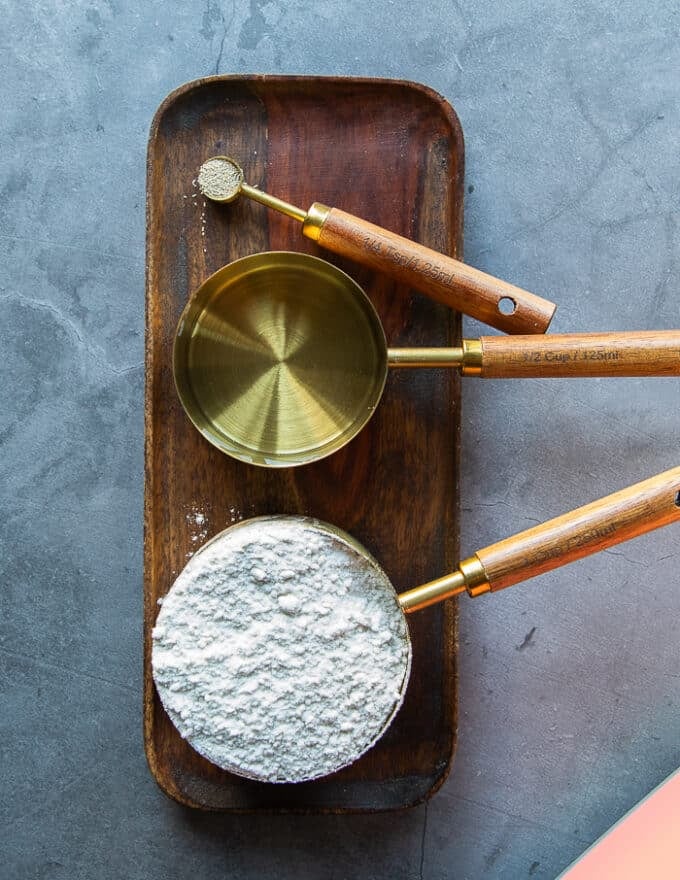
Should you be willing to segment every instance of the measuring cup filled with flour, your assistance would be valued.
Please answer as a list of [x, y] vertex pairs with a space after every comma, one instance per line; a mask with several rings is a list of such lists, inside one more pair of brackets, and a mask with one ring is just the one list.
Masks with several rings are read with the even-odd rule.
[[338, 528], [306, 517], [288, 516], [254, 518], [231, 527], [212, 538], [187, 564], [162, 602], [152, 636], [152, 670], [158, 694], [175, 727], [196, 751], [222, 768], [253, 779], [269, 782], [301, 782], [330, 774], [355, 761], [375, 743], [391, 723], [403, 701], [411, 666], [411, 644], [405, 614], [466, 591], [471, 597], [501, 589], [680, 519], [680, 466], [490, 546], [461, 562], [457, 571], [398, 595], [380, 565], [356, 540]]
[[153, 634], [152, 673], [163, 704], [179, 732], [199, 753], [224, 769], [252, 778], [272, 782], [302, 781], [331, 773], [355, 760], [372, 746], [401, 705], [411, 662], [411, 645], [407, 625], [393, 588], [383, 571], [350, 537], [316, 520], [294, 517], [264, 517], [242, 522], [219, 534], [193, 556], [162, 603]]

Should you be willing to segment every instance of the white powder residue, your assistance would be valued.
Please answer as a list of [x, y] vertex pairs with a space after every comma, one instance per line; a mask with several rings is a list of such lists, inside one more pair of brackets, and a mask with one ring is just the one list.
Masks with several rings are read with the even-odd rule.
[[163, 601], [153, 633], [152, 668], [159, 696], [178, 731], [197, 751], [217, 765], [242, 775], [269, 782], [297, 782], [329, 774], [352, 762], [371, 747], [391, 721], [401, 703], [410, 668], [411, 650], [407, 627], [394, 590], [381, 569], [317, 521], [299, 517], [269, 517], [246, 521], [224, 532], [201, 548], [186, 566]]
[[188, 510], [185, 516], [186, 521], [189, 527], [189, 539], [192, 546], [185, 554], [185, 559], [188, 560], [192, 558], [206, 538], [208, 534], [208, 526], [206, 514], [199, 507], [195, 506]]
[[193, 544], [202, 543], [208, 535], [207, 519], [205, 513], [197, 507], [192, 507], [186, 514], [186, 521], [190, 528], [190, 539]]

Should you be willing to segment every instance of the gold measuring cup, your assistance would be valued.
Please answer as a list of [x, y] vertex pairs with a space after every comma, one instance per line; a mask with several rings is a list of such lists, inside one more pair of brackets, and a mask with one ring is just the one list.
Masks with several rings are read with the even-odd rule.
[[370, 419], [383, 393], [388, 367], [458, 366], [463, 374], [485, 376], [546, 376], [661, 375], [680, 374], [680, 331], [557, 336], [493, 337], [464, 341], [461, 348], [388, 349], [381, 322], [365, 292], [346, 274], [326, 261], [302, 253], [270, 252], [245, 257], [219, 270], [202, 285], [188, 303], [180, 319], [174, 346], [174, 376], [180, 399], [192, 422], [211, 443], [235, 458], [261, 466], [282, 467], [309, 463], [330, 455], [350, 441]]
[[[394, 667], [389, 685], [397, 695], [382, 718], [379, 713], [371, 720], [365, 720], [366, 730], [362, 732], [363, 747], [354, 755], [344, 754], [337, 767], [308, 767], [302, 777], [274, 780], [281, 782], [298, 782], [332, 772], [356, 759], [385, 732], [402, 702], [409, 678], [411, 653], [408, 627], [402, 616], [463, 592], [473, 596], [499, 590], [615, 545], [680, 519], [680, 466], [665, 472], [489, 546], [463, 561], [453, 573], [397, 595], [388, 577], [368, 551], [351, 536], [334, 526], [305, 517], [262, 517], [241, 522], [216, 535], [199, 553], [217, 541], [238, 551], [246, 542], [256, 545], [266, 531], [265, 525], [272, 521], [285, 522], [287, 536], [295, 531], [297, 540], [307, 544], [315, 538], [315, 561], [331, 555], [340, 542], [353, 556], [348, 568], [353, 578], [371, 584], [371, 590], [382, 590], [390, 600], [385, 602], [384, 631], [401, 634], [408, 650], [402, 651], [402, 660]], [[335, 710], [332, 681], [323, 691]], [[286, 581], [286, 592], [295, 593], [295, 578]], [[239, 774], [238, 760], [229, 760], [227, 768]], [[361, 674], [361, 650], [351, 661], [357, 663], [357, 674]], [[269, 653], [263, 645], [262, 664], [270, 663]], [[294, 569], [299, 560], [285, 557], [284, 562]], [[295, 625], [282, 614], [280, 626]], [[259, 778], [252, 767], [242, 775]], [[276, 747], [285, 750], [287, 744], [277, 738]], [[313, 728], [318, 719], [311, 718], [305, 723]], [[298, 695], [302, 704], [306, 701], [304, 691]], [[253, 668], [252, 674], [256, 679], [260, 668]], [[321, 728], [318, 735], [327, 735], [327, 728]], [[357, 626], [357, 636], [366, 631]], [[308, 609], [301, 607], [300, 614], [308, 613]], [[229, 602], [227, 581], [225, 601]], [[291, 670], [292, 683], [297, 683]], [[172, 700], [171, 692], [164, 699]]]
[[198, 183], [204, 197], [219, 203], [228, 203], [243, 195], [301, 222], [303, 235], [317, 242], [322, 247], [370, 267], [423, 292], [430, 297], [507, 333], [542, 333], [546, 331], [556, 308], [555, 304], [456, 260], [336, 208], [330, 208], [316, 201], [307, 212], [244, 182], [244, 171], [232, 157], [216, 155], [203, 163], [198, 174]]

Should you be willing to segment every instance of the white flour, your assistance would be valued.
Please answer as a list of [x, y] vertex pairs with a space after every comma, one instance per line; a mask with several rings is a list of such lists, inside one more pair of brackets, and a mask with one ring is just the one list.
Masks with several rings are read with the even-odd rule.
[[196, 544], [205, 540], [208, 533], [207, 519], [205, 513], [197, 507], [192, 507], [186, 514], [185, 518], [191, 530], [190, 539], [192, 543]]
[[180, 733], [200, 753], [219, 766], [246, 776], [270, 782], [298, 782], [331, 773], [355, 760], [375, 742], [399, 708], [410, 668], [411, 650], [407, 627], [393, 588], [377, 564], [366, 564], [355, 550], [316, 521], [299, 517], [268, 517], [248, 521], [218, 536], [193, 556], [164, 599], [153, 633], [152, 671], [161, 700]]

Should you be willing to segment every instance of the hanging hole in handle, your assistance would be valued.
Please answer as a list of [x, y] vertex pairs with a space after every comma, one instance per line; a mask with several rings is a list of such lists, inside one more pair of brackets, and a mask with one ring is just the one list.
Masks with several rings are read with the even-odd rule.
[[680, 507], [680, 491], [678, 491], [675, 498], [675, 505], [678, 507]]
[[502, 297], [498, 303], [498, 311], [505, 316], [509, 316], [515, 313], [517, 307], [517, 303], [512, 298], [508, 297]]

